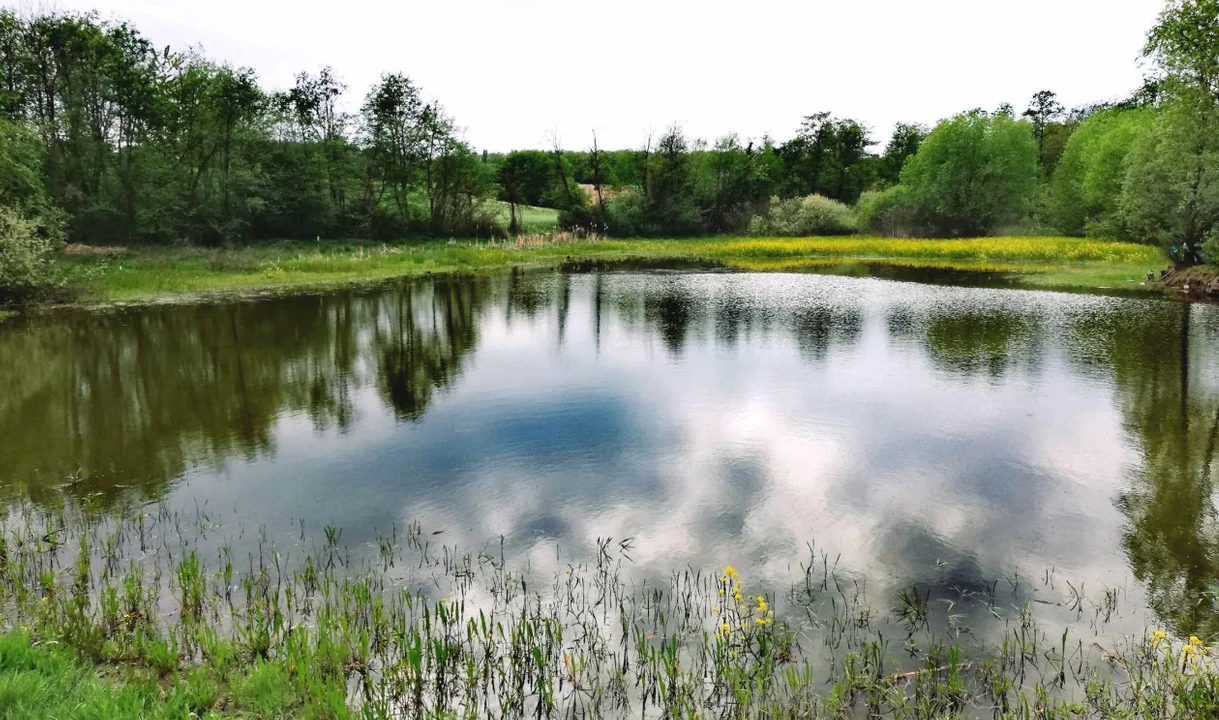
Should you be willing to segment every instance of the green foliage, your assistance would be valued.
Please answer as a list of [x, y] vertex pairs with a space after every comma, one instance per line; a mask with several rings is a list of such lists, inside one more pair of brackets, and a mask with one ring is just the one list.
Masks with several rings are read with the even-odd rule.
[[153, 720], [203, 716], [213, 708], [214, 692], [207, 692], [208, 681], [199, 675], [184, 676], [171, 692], [164, 694], [158, 684], [134, 678], [128, 682], [113, 684], [100, 678], [93, 668], [74, 657], [71, 649], [61, 646], [36, 645], [27, 633], [9, 632], [0, 636], [0, 714], [11, 720], [41, 720], [45, 718], [96, 718], [100, 720]]
[[1038, 162], [1045, 176], [1049, 175], [1063, 149], [1062, 144], [1063, 139], [1060, 133], [1056, 133], [1055, 129], [1063, 127], [1057, 121], [1064, 115], [1065, 109], [1057, 99], [1056, 93], [1048, 90], [1043, 90], [1034, 94], [1028, 107], [1021, 116], [1030, 120], [1034, 137], [1037, 143], [1037, 154]]
[[749, 234], [756, 236], [776, 236], [805, 237], [829, 235], [844, 235], [853, 233], [856, 228], [854, 216], [850, 207], [837, 201], [818, 195], [810, 195], [803, 198], [773, 199], [767, 212], [754, 217], [749, 226]]
[[1219, 230], [1219, 106], [1208, 96], [1198, 93], [1192, 97], [1182, 96], [1170, 102], [1159, 111], [1153, 127], [1130, 152], [1129, 167], [1121, 197], [1122, 220], [1133, 237], [1170, 248], [1175, 259], [1190, 263], [1198, 261], [1197, 250]]
[[1018, 221], [1029, 211], [1038, 186], [1037, 146], [1028, 123], [1019, 121], [1006, 114], [991, 115], [973, 110], [941, 122], [929, 135], [915, 155], [906, 162], [901, 177], [909, 198], [926, 220], [931, 233], [949, 236], [984, 235], [1002, 223]]
[[654, 150], [650, 146], [642, 152], [643, 182], [639, 189], [616, 198], [607, 205], [607, 230], [615, 236], [686, 236], [698, 233], [701, 228], [701, 215], [696, 199], [692, 161], [687, 140], [681, 128], [675, 125], [665, 132], [658, 141]]
[[37, 138], [27, 126], [0, 117], [0, 306], [25, 304], [38, 299], [59, 287], [61, 279], [54, 258], [61, 244], [63, 217], [61, 212], [51, 204], [42, 181], [40, 152]]
[[879, 178], [883, 184], [891, 186], [897, 184], [900, 180], [900, 173], [906, 161], [915, 154], [928, 134], [928, 130], [923, 125], [912, 123], [898, 123], [890, 139], [880, 160], [878, 171]]
[[915, 237], [927, 234], [923, 227], [924, 223], [917, 206], [913, 201], [908, 186], [898, 185], [883, 191], [872, 191], [863, 193], [855, 207], [856, 226], [862, 231], [885, 237]]
[[553, 159], [550, 154], [535, 149], [510, 152], [499, 165], [498, 178], [500, 189], [500, 199], [515, 205], [527, 205], [545, 207], [557, 207], [561, 202], [560, 196], [563, 191], [559, 186]]
[[[1117, 112], [1106, 113], [1072, 135], [1089, 110], [1066, 112], [1051, 91], [1038, 92], [1020, 122], [1009, 104], [994, 115], [972, 111], [942, 122], [930, 135], [919, 125], [899, 124], [882, 153], [874, 154], [872, 133], [862, 122], [824, 112], [809, 114], [788, 142], [725, 136], [710, 146], [675, 127], [638, 150], [589, 151], [521, 150], [506, 155], [474, 154], [451, 117], [404, 73], [387, 73], [368, 90], [357, 114], [344, 113], [347, 86], [331, 68], [297, 75], [290, 89], [264, 92], [254, 71], [211, 60], [196, 50], [157, 49], [132, 26], [77, 12], [24, 15], [0, 9], [0, 201], [51, 239], [60, 226], [71, 241], [89, 244], [188, 244], [226, 246], [276, 239], [446, 237], [496, 237], [524, 228], [520, 207], [557, 209], [561, 226], [606, 230], [621, 237], [745, 232], [757, 214], [756, 227], [812, 227], [818, 223], [779, 218], [802, 214], [800, 199], [815, 195], [858, 206], [859, 225], [876, 234], [979, 235], [1028, 220], [1058, 225], [1070, 233], [1149, 238], [1196, 247], [1208, 226], [1204, 181], [1191, 204], [1180, 191], [1139, 187], [1125, 181], [1142, 124]], [[1128, 105], [1151, 108], [1192, 96], [1219, 98], [1219, 0], [1173, 0], [1150, 33], [1145, 51], [1159, 71]], [[1181, 151], [1157, 159], [1150, 150], [1140, 156], [1139, 174], [1146, 178], [1182, 177]], [[1185, 133], [1183, 115], [1158, 134], [1166, 142]], [[494, 196], [507, 203], [508, 213], [484, 201]], [[770, 197], [798, 199], [775, 204], [770, 218]], [[599, 199], [586, 190], [592, 184], [603, 189]]]
[[422, 217], [421, 207], [413, 212], [411, 201], [424, 165], [424, 141], [426, 137], [424, 106], [418, 90], [409, 78], [401, 74], [387, 74], [369, 91], [361, 111], [366, 135], [368, 170], [381, 182], [381, 197], [371, 210], [374, 220], [373, 237], [405, 235]]
[[702, 226], [705, 231], [716, 233], [745, 231], [749, 224], [749, 217], [764, 203], [773, 184], [767, 163], [767, 155], [774, 155], [770, 146], [755, 148], [753, 143], [743, 144], [735, 133], [721, 138], [709, 151], [693, 154], [697, 201], [702, 213]]
[[41, 215], [50, 209], [42, 174], [41, 150], [39, 140], [31, 128], [26, 125], [0, 117], [0, 203], [29, 215]]
[[856, 120], [835, 118], [829, 112], [819, 112], [805, 117], [797, 136], [775, 150], [783, 168], [782, 179], [777, 189], [782, 196], [802, 196], [817, 194], [852, 204], [871, 183], [876, 170], [866, 151], [873, 143], [868, 128]]
[[1165, 74], [1172, 85], [1187, 87], [1203, 92], [1219, 103], [1219, 0], [1170, 0], [1167, 7], [1160, 15], [1156, 24], [1149, 32], [1144, 54], [1152, 58]]
[[1216, 134], [1219, 130], [1219, 0], [1171, 0], [1149, 33], [1144, 55], [1152, 59], [1163, 76], [1156, 81], [1157, 94], [1166, 96], [1152, 132], [1134, 149], [1122, 198], [1123, 215], [1132, 232], [1170, 248], [1175, 260], [1191, 264], [1204, 259], [1198, 249], [1205, 244], [1213, 250], [1219, 243], [1219, 141]]
[[1130, 150], [1139, 144], [1150, 131], [1155, 118], [1154, 110], [1142, 108], [1113, 108], [1099, 111], [1087, 118], [1072, 135], [1054, 172], [1049, 188], [1048, 204], [1049, 218], [1056, 229], [1069, 235], [1085, 235], [1123, 239], [1132, 239], [1121, 218], [1119, 204], [1129, 165]]
[[40, 221], [24, 217], [15, 210], [0, 206], [0, 307], [27, 303], [37, 299], [60, 285], [60, 277], [54, 258], [61, 243], [42, 226]]
[[67, 212], [69, 238], [87, 244], [178, 243], [225, 245], [272, 238], [361, 237], [378, 238], [420, 234], [452, 235], [495, 232], [492, 216], [478, 211], [477, 199], [490, 191], [483, 168], [459, 137], [452, 120], [437, 103], [423, 103], [419, 89], [404, 74], [387, 74], [368, 94], [357, 119], [341, 110], [346, 86], [331, 69], [299, 74], [290, 90], [273, 94], [264, 93], [253, 70], [215, 63], [196, 51], [158, 51], [133, 28], [85, 14], [41, 14], [25, 17], [0, 9], [0, 53], [4, 60], [0, 108], [26, 139], [0, 149], [0, 188], [30, 187], [28, 172], [20, 177], [11, 167], [37, 168], [36, 181], [46, 190], [48, 203]]

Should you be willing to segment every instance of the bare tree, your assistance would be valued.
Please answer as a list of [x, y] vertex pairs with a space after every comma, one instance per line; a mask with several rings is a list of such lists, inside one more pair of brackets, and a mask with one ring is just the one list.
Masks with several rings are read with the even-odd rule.
[[563, 190], [566, 203], [566, 209], [570, 211], [576, 207], [575, 199], [567, 175], [563, 159], [563, 152], [561, 146], [561, 139], [558, 134], [557, 128], [552, 127], [547, 133], [554, 160], [556, 173]]
[[589, 165], [598, 208], [598, 225], [604, 228], [605, 220], [605, 204], [603, 187], [605, 182], [605, 173], [595, 131], [592, 134], [592, 143], [589, 154]]

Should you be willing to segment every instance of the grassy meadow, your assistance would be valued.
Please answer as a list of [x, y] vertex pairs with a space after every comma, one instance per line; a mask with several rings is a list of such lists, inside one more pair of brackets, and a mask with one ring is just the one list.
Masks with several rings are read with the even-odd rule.
[[78, 253], [65, 257], [69, 282], [81, 289], [82, 301], [96, 303], [143, 301], [214, 294], [280, 291], [367, 282], [431, 273], [496, 271], [511, 268], [556, 267], [565, 263], [610, 264], [629, 261], [711, 264], [731, 270], [870, 274], [878, 270], [939, 270], [1002, 276], [1006, 283], [1022, 287], [1090, 291], [1154, 290], [1145, 275], [1167, 265], [1160, 249], [1144, 245], [1059, 237], [999, 237], [974, 239], [926, 240], [850, 237], [778, 239], [721, 237], [665, 240], [619, 240], [582, 237], [563, 233], [524, 235], [508, 241], [453, 240], [391, 244], [356, 242], [284, 242], [238, 249], [174, 248], [135, 248], [116, 253]]
[[[559, 211], [551, 208], [523, 205], [518, 207], [522, 233], [541, 233], [552, 232], [558, 227]], [[503, 227], [508, 227], [510, 218], [510, 207], [507, 202], [495, 200], [488, 202], [493, 206], [496, 216]]]

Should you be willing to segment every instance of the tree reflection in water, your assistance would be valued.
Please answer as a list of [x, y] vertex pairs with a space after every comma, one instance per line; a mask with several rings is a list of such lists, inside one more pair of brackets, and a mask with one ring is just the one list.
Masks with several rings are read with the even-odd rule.
[[[599, 354], [607, 331], [657, 343], [671, 362], [705, 359], [691, 345], [712, 344], [723, 349], [781, 339], [794, 348], [803, 367], [818, 368], [865, 344], [869, 326], [878, 328], [887, 345], [882, 361], [901, 364], [899, 348], [916, 350], [950, 385], [977, 379], [1000, 384], [1017, 370], [1034, 379], [1061, 355], [1080, 377], [1095, 377], [1111, 388], [1137, 461], [1115, 498], [1128, 523], [1123, 540], [1133, 573], [1148, 589], [1150, 603], [1164, 621], [1183, 634], [1218, 635], [1219, 531], [1211, 479], [1219, 432], [1219, 378], [1216, 374], [1214, 311], [1163, 302], [1062, 303], [1002, 301], [971, 302], [970, 291], [930, 290], [915, 301], [866, 302], [858, 296], [829, 293], [813, 282], [796, 303], [777, 304], [755, 285], [722, 279], [704, 285], [683, 275], [650, 276], [645, 282], [616, 282], [613, 274], [582, 278], [531, 272], [495, 277], [435, 278], [374, 291], [225, 304], [163, 307], [105, 313], [74, 313], [19, 320], [0, 326], [0, 485], [6, 495], [50, 502], [64, 491], [104, 507], [131, 493], [158, 498], [195, 468], [219, 470], [232, 459], [257, 460], [275, 455], [279, 424], [305, 419], [316, 432], [353, 432], [368, 413], [382, 412], [395, 421], [415, 422], [425, 417], [441, 393], [459, 383], [484, 335], [503, 322], [538, 328], [549, 317], [560, 349], [575, 342], [574, 327], [584, 331]], [[579, 429], [596, 425], [567, 405], [564, 443], [586, 446]], [[630, 437], [630, 406], [617, 403], [624, 437]], [[763, 472], [761, 459], [740, 461], [747, 472]], [[762, 475], [745, 497], [764, 496]], [[707, 388], [708, 393], [731, 394], [735, 388]], [[985, 568], [968, 566], [971, 576], [984, 574]]]

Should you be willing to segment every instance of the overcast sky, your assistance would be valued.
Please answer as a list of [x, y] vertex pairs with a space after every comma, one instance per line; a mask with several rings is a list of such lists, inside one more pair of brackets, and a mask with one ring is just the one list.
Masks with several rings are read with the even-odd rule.
[[1122, 97], [1140, 83], [1139, 50], [1164, 0], [1025, 0], [1019, 4], [986, 0], [699, 0], [430, 0], [320, 2], [313, 0], [57, 0], [53, 8], [98, 10], [102, 16], [130, 20], [157, 45], [200, 45], [212, 58], [255, 68], [265, 88], [286, 88], [296, 72], [332, 65], [349, 86], [348, 108], [356, 109], [369, 85], [383, 72], [404, 71], [451, 111], [475, 148], [495, 150], [543, 146], [549, 128], [557, 128], [565, 147], [583, 148], [595, 128], [603, 147], [635, 147], [651, 131], [679, 121], [691, 136], [712, 139], [733, 130], [744, 137], [790, 138], [803, 116], [824, 109], [865, 122], [883, 143], [896, 121], [932, 122], [958, 111], [1009, 102], [1021, 111], [1035, 90], [1054, 89], [1066, 106]]

